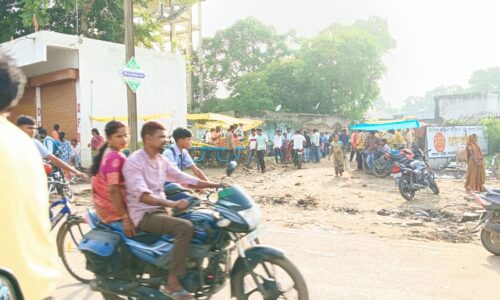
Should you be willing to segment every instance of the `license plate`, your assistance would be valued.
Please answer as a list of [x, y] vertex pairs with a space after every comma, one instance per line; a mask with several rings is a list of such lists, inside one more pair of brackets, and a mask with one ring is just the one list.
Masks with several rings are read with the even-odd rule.
[[247, 241], [251, 243], [255, 241], [255, 239], [256, 239], [266, 230], [267, 226], [265, 225], [261, 225], [254, 230], [248, 234], [246, 236]]
[[402, 174], [401, 176], [401, 173], [399, 173], [391, 175], [394, 177], [392, 178], [401, 178]]

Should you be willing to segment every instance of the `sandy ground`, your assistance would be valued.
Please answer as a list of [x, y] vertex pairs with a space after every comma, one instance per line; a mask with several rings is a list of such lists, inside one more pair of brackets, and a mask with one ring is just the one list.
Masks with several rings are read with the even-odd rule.
[[[213, 181], [221, 181], [245, 187], [261, 206], [264, 214], [264, 220], [270, 228], [264, 235], [263, 242], [282, 248], [297, 265], [306, 279], [312, 299], [401, 299], [405, 297], [412, 299], [498, 299], [493, 294], [500, 271], [500, 258], [489, 255], [480, 245], [478, 235], [469, 232], [476, 222], [461, 222], [462, 215], [467, 212], [480, 213], [480, 208], [463, 188], [463, 179], [453, 179], [454, 172], [441, 173], [443, 179], [438, 180], [442, 193], [436, 197], [430, 190], [420, 191], [412, 202], [405, 201], [400, 195], [392, 178], [379, 179], [360, 172], [346, 172], [342, 178], [335, 177], [332, 162], [324, 160], [319, 164], [307, 164], [304, 169], [298, 170], [291, 165], [277, 166], [270, 161], [266, 174], [240, 168], [230, 177], [225, 176], [222, 169], [205, 169], [206, 173]], [[78, 284], [65, 271], [55, 295], [55, 299], [101, 299], [98, 295], [89, 290], [87, 286]], [[78, 211], [91, 203], [87, 185], [75, 186], [77, 194], [74, 203]], [[217, 300], [229, 299], [229, 291], [225, 289], [213, 298]], [[500, 185], [489, 178], [488, 185]]]

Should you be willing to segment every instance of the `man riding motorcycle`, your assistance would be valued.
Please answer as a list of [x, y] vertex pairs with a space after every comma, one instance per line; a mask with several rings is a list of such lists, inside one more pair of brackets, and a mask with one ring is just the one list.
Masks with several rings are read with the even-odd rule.
[[189, 221], [169, 216], [165, 209], [166, 207], [182, 209], [187, 208], [189, 204], [187, 200], [174, 201], [166, 200], [164, 192], [164, 182], [168, 181], [182, 184], [197, 188], [219, 188], [221, 184], [200, 180], [179, 170], [161, 154], [167, 143], [167, 138], [164, 126], [156, 122], [146, 122], [140, 132], [144, 143], [144, 148], [132, 154], [127, 160], [123, 168], [123, 175], [125, 179], [126, 199], [130, 217], [134, 225], [141, 230], [161, 234], [175, 234], [175, 242], [172, 263], [166, 286], [163, 291], [167, 295], [173, 299], [194, 299], [181, 285], [178, 277], [185, 274], [185, 262], [188, 255], [189, 246], [193, 233], [193, 226]]

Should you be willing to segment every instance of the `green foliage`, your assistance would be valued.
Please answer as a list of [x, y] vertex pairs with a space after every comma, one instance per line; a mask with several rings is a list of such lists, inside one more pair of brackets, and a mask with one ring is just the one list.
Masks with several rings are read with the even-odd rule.
[[436, 96], [456, 94], [465, 92], [464, 88], [458, 85], [452, 85], [448, 86], [442, 85], [431, 90], [425, 93], [425, 96], [421, 97], [413, 96], [409, 96], [404, 102], [400, 112], [406, 115], [424, 115], [433, 116], [435, 111], [435, 100], [434, 100]]
[[487, 138], [488, 136], [488, 141], [490, 153], [493, 152], [500, 152], [500, 119], [498, 118], [489, 118], [482, 121], [482, 125], [485, 126], [486, 132]]
[[[205, 93], [208, 99], [215, 99], [215, 93], [221, 82], [231, 93], [230, 99], [204, 105], [204, 111], [214, 111], [233, 110], [246, 113], [256, 113], [260, 110], [271, 109], [281, 104], [283, 111], [311, 113], [317, 112], [338, 114], [353, 119], [361, 118], [379, 94], [378, 82], [385, 70], [381, 58], [389, 50], [395, 47], [395, 43], [388, 33], [387, 24], [383, 19], [377, 18], [357, 22], [351, 26], [333, 25], [314, 37], [300, 41], [291, 33], [284, 36], [277, 35], [273, 29], [264, 25], [252, 18], [238, 22], [205, 42]], [[314, 108], [319, 101], [319, 111]]]
[[472, 92], [500, 92], [500, 67], [492, 67], [490, 68], [473, 72], [469, 80], [470, 90]]
[[[78, 0], [78, 27], [76, 15], [76, 0], [59, 0], [55, 1], [41, 0], [26, 0], [22, 1], [6, 0], [0, 3], [0, 43], [29, 33], [34, 32], [33, 16], [36, 15], [40, 30], [47, 30], [70, 34], [80, 34], [86, 37], [118, 43], [123, 43], [124, 35], [124, 20], [123, 1], [93, 0]], [[161, 23], [148, 11], [143, 11], [135, 15], [142, 20], [135, 24], [135, 32], [136, 44], [150, 47], [163, 44], [162, 34], [163, 30]], [[137, 0], [135, 6], [146, 6], [148, 2]]]
[[250, 72], [254, 72], [259, 70], [274, 60], [281, 58], [291, 53], [286, 45], [287, 35], [278, 35], [272, 27], [265, 25], [254, 18], [250, 17], [243, 20], [238, 21], [227, 29], [217, 32], [213, 38], [208, 38], [204, 39], [204, 65], [205, 83], [207, 90], [206, 97], [209, 99], [215, 97], [215, 93], [218, 87], [222, 84], [230, 92], [240, 77]]

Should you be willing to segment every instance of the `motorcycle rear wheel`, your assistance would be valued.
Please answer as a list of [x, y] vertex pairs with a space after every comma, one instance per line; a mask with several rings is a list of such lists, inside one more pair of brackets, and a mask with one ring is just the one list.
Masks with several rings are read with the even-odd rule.
[[[285, 299], [308, 300], [309, 298], [307, 287], [305, 281], [297, 267], [289, 260], [285, 257], [269, 257], [259, 262], [252, 271], [254, 272], [266, 290], [271, 293], [277, 293], [265, 298], [263, 298], [255, 284], [251, 275], [247, 270], [243, 270], [235, 274], [235, 275], [230, 279], [236, 281], [235, 296], [237, 300], [268, 299], [282, 299], [281, 296], [292, 291], [292, 289], [296, 291], [296, 295], [292, 297], [287, 296]], [[273, 275], [277, 277], [276, 268], [283, 270], [293, 282], [293, 286], [290, 288], [283, 288], [283, 282], [278, 282], [279, 278], [264, 278], [267, 277], [273, 277]], [[247, 291], [248, 286], [245, 285], [250, 282], [251, 290]], [[269, 275], [273, 270], [275, 274]]]
[[480, 236], [481, 242], [485, 249], [491, 253], [495, 255], [500, 256], [500, 233], [491, 232], [484, 229], [483, 229]]
[[413, 190], [409, 188], [409, 184], [405, 178], [401, 178], [400, 182], [399, 180], [398, 188], [401, 195], [405, 200], [409, 201], [413, 200], [414, 197], [416, 193], [415, 190]]

